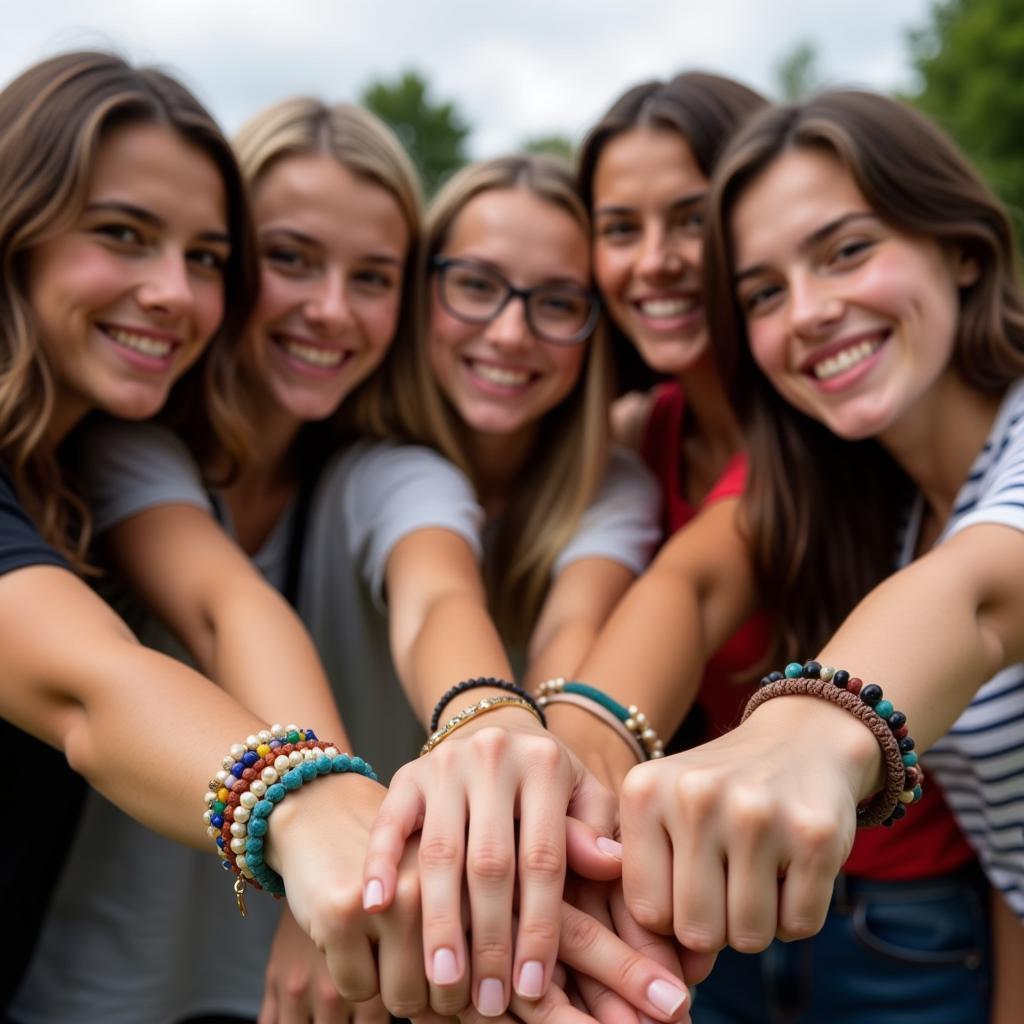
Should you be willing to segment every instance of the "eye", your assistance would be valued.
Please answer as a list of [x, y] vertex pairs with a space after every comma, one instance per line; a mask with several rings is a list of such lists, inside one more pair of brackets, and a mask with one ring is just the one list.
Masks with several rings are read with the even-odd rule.
[[294, 247], [280, 245], [268, 246], [264, 251], [263, 257], [274, 269], [284, 273], [299, 274], [308, 271], [312, 265], [311, 261], [305, 252]]
[[385, 271], [376, 269], [364, 269], [353, 272], [353, 280], [364, 292], [379, 293], [390, 291], [397, 285], [396, 278]]
[[227, 254], [217, 250], [209, 249], [197, 249], [187, 252], [186, 257], [190, 263], [203, 270], [221, 273], [225, 268], [228, 259]]
[[782, 293], [782, 288], [774, 283], [764, 283], [746, 289], [737, 295], [737, 300], [746, 316], [755, 316], [770, 310], [775, 301]]
[[488, 276], [465, 268], [460, 268], [451, 274], [451, 285], [461, 292], [484, 298], [493, 296], [499, 293], [501, 289], [497, 282]]
[[612, 243], [629, 241], [637, 235], [639, 229], [635, 223], [625, 218], [619, 219], [609, 219], [601, 221], [597, 230], [597, 236]]
[[677, 211], [670, 226], [688, 236], [698, 236], [702, 233], [705, 221], [704, 210], [702, 206], [690, 206]]
[[95, 233], [111, 241], [124, 246], [141, 246], [144, 240], [141, 232], [133, 226], [122, 223], [108, 223], [99, 225], [93, 229]]
[[829, 255], [828, 262], [835, 264], [842, 264], [853, 262], [873, 248], [874, 244], [873, 240], [862, 238], [844, 240], [836, 246]]
[[587, 299], [584, 295], [571, 291], [564, 291], [546, 291], [536, 293], [534, 301], [538, 312], [543, 316], [563, 318], [580, 317], [587, 309]]

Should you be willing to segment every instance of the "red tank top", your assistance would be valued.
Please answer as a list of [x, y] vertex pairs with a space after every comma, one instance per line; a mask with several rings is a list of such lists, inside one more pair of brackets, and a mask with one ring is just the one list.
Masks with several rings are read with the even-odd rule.
[[[922, 800], [911, 809], [906, 819], [893, 828], [860, 829], [843, 871], [854, 876], [883, 880], [903, 880], [931, 877], [952, 871], [970, 861], [974, 855], [935, 784], [925, 786]], [[685, 397], [679, 383], [671, 382], [659, 386], [645, 431], [642, 455], [663, 486], [663, 527], [666, 538], [685, 525], [703, 508], [720, 499], [741, 495], [745, 483], [747, 464], [745, 453], [735, 455], [700, 505], [694, 508], [685, 498], [681, 477], [681, 444]], [[760, 612], [749, 619], [729, 638], [707, 663], [696, 700], [709, 720], [706, 739], [715, 738], [738, 724], [745, 704], [757, 684], [736, 682], [736, 676], [747, 671], [763, 657], [770, 639], [770, 623]]]

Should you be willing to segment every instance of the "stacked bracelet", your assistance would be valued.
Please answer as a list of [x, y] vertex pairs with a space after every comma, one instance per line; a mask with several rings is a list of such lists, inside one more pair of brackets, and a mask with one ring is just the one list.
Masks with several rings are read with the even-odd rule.
[[331, 744], [318, 740], [313, 731], [275, 725], [269, 730], [265, 730], [232, 747], [206, 793], [204, 821], [222, 859], [222, 866], [236, 875], [234, 890], [240, 915], [246, 917], [244, 894], [247, 882], [276, 896], [284, 895], [283, 880], [265, 862], [262, 854], [268, 818], [274, 807], [290, 792], [321, 775], [354, 771], [377, 781], [372, 768], [360, 758], [342, 754]]
[[921, 800], [923, 775], [919, 766], [914, 741], [908, 732], [906, 714], [895, 709], [890, 701], [884, 699], [882, 688], [875, 684], [865, 685], [861, 679], [851, 676], [847, 671], [822, 665], [815, 660], [804, 663], [789, 663], [783, 672], [772, 672], [761, 679], [759, 691], [750, 698], [743, 716], [743, 721], [766, 700], [785, 695], [809, 695], [821, 697], [850, 711], [870, 729], [878, 741], [885, 764], [886, 779], [884, 789], [857, 811], [858, 827], [866, 827], [881, 824], [889, 826], [906, 815], [906, 806]]
[[[595, 707], [587, 708], [594, 714], [598, 706], [610, 713], [616, 721], [622, 725], [629, 739], [639, 747], [640, 761], [664, 757], [663, 743], [649, 723], [646, 716], [634, 705], [626, 707], [595, 687], [579, 682], [571, 682], [559, 677], [541, 683], [538, 691], [540, 704], [544, 706], [550, 703], [567, 702], [564, 695], [572, 695], [590, 702]], [[604, 721], [608, 721], [603, 715], [597, 714]]]
[[464, 708], [446, 722], [444, 726], [432, 733], [422, 747], [419, 756], [423, 756], [430, 752], [448, 736], [480, 715], [505, 707], [518, 707], [528, 711], [543, 725], [540, 709], [534, 706], [534, 702], [526, 700], [518, 696], [494, 696], [485, 698], [477, 703]]
[[492, 677], [479, 677], [462, 681], [454, 685], [442, 694], [433, 711], [429, 726], [429, 732], [434, 734], [439, 728], [441, 716], [445, 708], [454, 698], [467, 691], [479, 688], [491, 688], [504, 690], [514, 694], [531, 705], [536, 713], [542, 725], [546, 726], [546, 720], [539, 704], [529, 692], [515, 683]]

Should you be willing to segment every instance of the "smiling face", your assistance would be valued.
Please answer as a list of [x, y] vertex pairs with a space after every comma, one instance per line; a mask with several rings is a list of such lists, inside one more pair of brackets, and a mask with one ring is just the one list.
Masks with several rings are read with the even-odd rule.
[[411, 235], [398, 203], [387, 189], [354, 174], [329, 155], [305, 155], [282, 158], [262, 177], [254, 193], [254, 208], [263, 265], [261, 297], [251, 327], [251, 337], [265, 390], [278, 410], [295, 423], [325, 419], [337, 409], [345, 397], [380, 364], [396, 331], [401, 304], [403, 271]]
[[[569, 395], [581, 374], [587, 343], [557, 344], [540, 339], [530, 330], [521, 298], [513, 298], [489, 324], [468, 324], [450, 314], [439, 299], [436, 274], [432, 284], [428, 343], [431, 367], [440, 387], [466, 428], [486, 434], [523, 437], [536, 428], [541, 418]], [[460, 268], [477, 266], [500, 275], [517, 288], [529, 289], [544, 285], [568, 284], [582, 290], [589, 287], [590, 259], [585, 229], [565, 210], [523, 188], [495, 189], [474, 196], [455, 217], [439, 256], [460, 262]]]
[[219, 170], [209, 157], [165, 126], [157, 124], [131, 124], [112, 131], [100, 143], [83, 210], [69, 229], [33, 248], [28, 255], [28, 298], [39, 327], [41, 344], [58, 386], [53, 429], [59, 437], [88, 410], [98, 408], [122, 418], [145, 418], [159, 411], [174, 380], [197, 358], [221, 321], [224, 304], [222, 271], [229, 252], [225, 190]]
[[933, 385], [950, 370], [959, 314], [959, 289], [975, 281], [977, 267], [930, 239], [902, 234], [875, 214], [845, 167], [827, 152], [801, 149], [786, 151], [749, 184], [736, 200], [730, 221], [737, 276], [736, 295], [745, 315], [752, 356], [783, 397], [841, 437], [852, 440], [881, 435], [927, 404]]
[[679, 374], [693, 365], [707, 350], [701, 271], [701, 243], [704, 201], [708, 183], [684, 137], [668, 129], [636, 128], [614, 137], [602, 150], [594, 173], [595, 277], [609, 311], [649, 366], [662, 373]]

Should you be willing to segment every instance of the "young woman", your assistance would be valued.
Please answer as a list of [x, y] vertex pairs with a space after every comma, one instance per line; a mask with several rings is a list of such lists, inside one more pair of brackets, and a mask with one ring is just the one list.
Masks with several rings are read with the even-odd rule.
[[[1019, 1011], [1016, 975], [1000, 969], [1019, 953], [1023, 932], [1005, 907], [1022, 909], [1019, 834], [1024, 798], [1019, 738], [1024, 650], [1019, 440], [1024, 310], [1011, 230], [1000, 206], [948, 140], [924, 119], [891, 100], [859, 93], [838, 93], [757, 115], [723, 155], [712, 185], [706, 258], [709, 320], [750, 429], [752, 478], [744, 508], [761, 592], [786, 611], [792, 642], [883, 687], [887, 698], [905, 713], [919, 752], [935, 746], [933, 768], [996, 890], [996, 1014]], [[811, 695], [771, 699], [726, 737], [630, 775], [623, 790], [626, 891], [634, 913], [649, 926], [674, 920], [678, 939], [695, 949], [762, 948], [774, 934], [794, 938], [818, 929], [853, 837], [856, 804], [878, 789], [882, 776], [876, 739], [845, 710]], [[989, 1020], [982, 960], [987, 937], [969, 881], [952, 890], [949, 880], [907, 892], [855, 921], [860, 938], [880, 953], [935, 967], [877, 990], [890, 1020]], [[844, 990], [809, 992], [823, 1015], [843, 1019]], [[913, 840], [915, 807], [900, 828]], [[726, 1006], [721, 1019], [742, 1019], [742, 1009]]]
[[[193, 407], [178, 433], [105, 424], [86, 439], [86, 470], [105, 549], [131, 589], [160, 620], [131, 615], [146, 643], [178, 652], [167, 626], [218, 683], [247, 689], [268, 705], [287, 699], [292, 678], [315, 655], [276, 592], [262, 582], [246, 556], [295, 604], [365, 753], [387, 772], [410, 757], [423, 737], [389, 669], [387, 622], [380, 611], [385, 570], [391, 611], [430, 591], [430, 581], [393, 571], [391, 551], [407, 533], [425, 527], [475, 537], [478, 511], [457, 473], [434, 453], [352, 441], [373, 429], [388, 400], [387, 376], [373, 373], [397, 333], [403, 344], [414, 299], [419, 192], [408, 161], [390, 132], [363, 110], [295, 99], [258, 114], [242, 131], [236, 146], [251, 189], [264, 262], [260, 305], [237, 344], [225, 352], [243, 416], [210, 435]], [[249, 901], [257, 920], [237, 921], [230, 905], [214, 917], [208, 912], [219, 896], [208, 872], [186, 901], [170, 883], [168, 897], [139, 908], [117, 898], [131, 877], [140, 887], [155, 869], [166, 880], [190, 878], [202, 868], [176, 849], [156, 843], [97, 803], [79, 839], [80, 848], [106, 847], [102, 877], [63, 879], [45, 945], [17, 1007], [25, 1019], [129, 1019], [174, 1020], [195, 1012], [256, 1016], [275, 916], [271, 905]], [[352, 1000], [377, 992], [366, 938], [377, 939], [381, 989], [388, 1007], [404, 1015], [421, 1013], [427, 997], [424, 976], [407, 968], [423, 959], [419, 950], [418, 897], [414, 872], [396, 913], [366, 921], [356, 899], [340, 899], [335, 980]], [[277, 943], [264, 1013], [347, 1015], [351, 1009], [327, 998], [319, 980], [294, 993], [296, 972], [313, 979], [309, 958], [323, 960], [286, 919]], [[149, 972], [113, 973], [111, 968], [125, 947], [145, 951]], [[203, 968], [225, 948], [234, 948], [232, 987]], [[227, 477], [233, 438], [229, 425], [250, 442]], [[424, 501], [416, 486], [428, 470], [438, 493]], [[359, 844], [365, 819], [349, 830], [349, 850]], [[399, 666], [413, 638], [394, 641]], [[83, 924], [103, 913], [110, 921], [102, 930]], [[200, 913], [209, 917], [200, 937], [191, 924]], [[78, 929], [75, 958], [67, 955], [68, 936]], [[481, 605], [479, 633], [486, 636], [489, 622]], [[105, 985], [74, 983], [82, 977], [106, 979]]]
[[[487, 518], [480, 539], [488, 601], [498, 629], [470, 629], [465, 615], [481, 606], [481, 588], [471, 549], [449, 533], [424, 531], [397, 545], [386, 574], [393, 636], [407, 634], [429, 617], [437, 643], [409, 648], [411, 662], [398, 666], [413, 704], [426, 722], [447, 688], [467, 676], [512, 677], [502, 641], [510, 647], [519, 672], [538, 679], [575, 665], [627, 584], [641, 571], [656, 536], [654, 488], [640, 466], [623, 453], [607, 454], [608, 355], [591, 286], [588, 220], [566, 167], [547, 157], [508, 157], [465, 168], [441, 191], [429, 212], [425, 250], [430, 283], [424, 346], [399, 352], [396, 372], [409, 395], [396, 405], [401, 437], [429, 444], [461, 467]], [[490, 1014], [503, 1010], [513, 989], [526, 996], [544, 991], [553, 966], [551, 945], [534, 937], [549, 933], [563, 891], [565, 808], [609, 832], [614, 824], [609, 800], [580, 772], [579, 763], [520, 707], [477, 718], [395, 777], [364, 871], [382, 906], [391, 898], [393, 866], [406, 836], [422, 823], [421, 857], [427, 957], [450, 986], [471, 983], [476, 1007]], [[439, 581], [430, 609], [402, 600], [392, 575], [403, 571]], [[458, 907], [464, 864], [469, 886], [472, 945], [468, 962]], [[516, 872], [514, 809], [519, 808], [518, 874], [523, 887], [515, 942], [509, 923]], [[445, 718], [489, 694], [484, 687], [457, 694], [444, 708]], [[449, 794], [444, 804], [427, 802], [438, 790]]]
[[[0, 287], [0, 645], [4, 652], [4, 684], [0, 701], [5, 747], [13, 756], [16, 811], [27, 820], [41, 796], [48, 808], [44, 841], [29, 844], [12, 838], [3, 846], [3, 882], [22, 923], [19, 954], [6, 956], [2, 999], [8, 1000], [31, 948], [48, 891], [76, 817], [74, 770], [125, 812], [182, 843], [213, 848], [200, 823], [200, 795], [232, 744], [266, 727], [266, 720], [187, 668], [139, 645], [124, 624], [80, 579], [89, 538], [89, 517], [65, 460], [73, 429], [94, 409], [136, 420], [158, 412], [172, 384], [207, 346], [238, 330], [248, 314], [255, 285], [254, 250], [242, 183], [228, 144], [203, 108], [173, 78], [102, 53], [72, 53], [46, 60], [23, 73], [0, 93]], [[282, 809], [269, 833], [268, 857], [284, 876], [309, 930], [324, 937], [330, 957], [338, 951], [331, 930], [336, 911], [310, 898], [336, 892], [346, 832], [358, 808], [374, 807], [380, 787], [364, 777], [330, 778]], [[316, 712], [306, 680], [299, 678], [291, 692], [296, 717]], [[151, 874], [138, 899], [160, 891], [163, 880]], [[346, 743], [335, 714], [325, 725]], [[67, 766], [48, 750], [63, 751]], [[297, 816], [306, 828], [288, 827]]]

